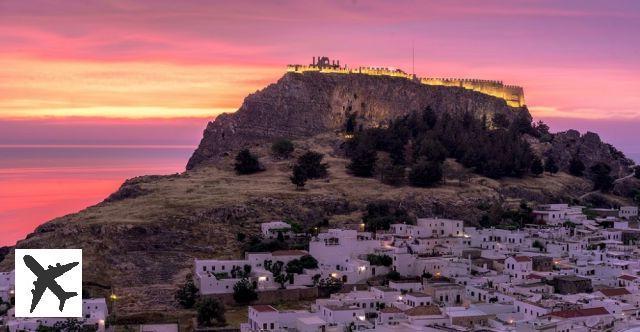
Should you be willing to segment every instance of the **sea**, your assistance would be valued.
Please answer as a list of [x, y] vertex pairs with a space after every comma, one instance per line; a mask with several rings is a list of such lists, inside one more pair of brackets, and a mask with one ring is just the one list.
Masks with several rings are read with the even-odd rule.
[[185, 164], [196, 146], [174, 145], [0, 145], [0, 246], [12, 245], [34, 230], [37, 226], [48, 220], [81, 210], [86, 207], [100, 202], [119, 187], [125, 179], [141, 175], [158, 174], [170, 174], [184, 171]]

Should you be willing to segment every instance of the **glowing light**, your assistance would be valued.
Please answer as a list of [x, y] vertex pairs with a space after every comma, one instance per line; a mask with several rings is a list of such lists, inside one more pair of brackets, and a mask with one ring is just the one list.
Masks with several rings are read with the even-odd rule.
[[112, 294], [111, 293], [110, 298], [112, 301], [116, 301], [118, 298], [119, 297], [114, 294]]
[[357, 317], [359, 320], [364, 321], [365, 320], [365, 316], [363, 316], [361, 315]]
[[332, 273], [331, 272], [331, 277], [336, 278], [338, 278], [338, 273], [334, 273], [336, 272]]
[[257, 279], [261, 282], [263, 282], [267, 280], [267, 277], [263, 276], [261, 276]]
[[[394, 68], [374, 67], [361, 67], [354, 69], [350, 69], [343, 67], [320, 67], [313, 65], [308, 66], [302, 65], [287, 65], [287, 72], [303, 73], [309, 71], [325, 73], [352, 74], [362, 74], [376, 76], [382, 76], [399, 77], [419, 82], [426, 85], [451, 86], [459, 87], [503, 99], [509, 106], [518, 107], [525, 105], [523, 88], [518, 86], [506, 85], [499, 81], [468, 79], [442, 78], [418, 78], [413, 75]], [[350, 138], [348, 134], [344, 136]]]
[[360, 266], [359, 269], [361, 271], [365, 271], [366, 270], [366, 266]]

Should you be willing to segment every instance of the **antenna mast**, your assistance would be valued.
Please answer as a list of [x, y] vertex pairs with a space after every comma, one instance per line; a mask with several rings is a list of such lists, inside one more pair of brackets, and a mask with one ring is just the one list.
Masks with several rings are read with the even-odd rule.
[[412, 38], [412, 76], [416, 77], [415, 76], [415, 54], [414, 41]]

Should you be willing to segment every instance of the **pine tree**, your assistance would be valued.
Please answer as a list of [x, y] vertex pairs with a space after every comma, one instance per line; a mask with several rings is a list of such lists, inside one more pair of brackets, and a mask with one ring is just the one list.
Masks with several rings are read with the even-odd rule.
[[427, 161], [421, 158], [417, 163], [413, 165], [411, 170], [409, 174], [409, 181], [411, 185], [418, 187], [427, 187], [432, 186], [436, 184], [442, 180], [442, 163], [431, 161]]
[[559, 170], [559, 168], [556, 163], [553, 157], [551, 156], [549, 157], [548, 157], [546, 162], [545, 165], [545, 171], [550, 172], [548, 173], [554, 174], [558, 172]]
[[197, 305], [197, 318], [198, 324], [205, 326], [224, 325], [226, 322], [224, 305], [216, 299], [212, 298], [207, 298], [199, 301]]
[[542, 162], [540, 158], [536, 156], [533, 159], [530, 170], [533, 175], [538, 176], [543, 173], [544, 170]]
[[351, 158], [351, 163], [346, 167], [351, 171], [353, 175], [360, 177], [371, 177], [373, 174], [377, 158], [376, 151], [371, 149], [360, 148], [355, 152]]
[[255, 290], [255, 288], [247, 278], [243, 278], [235, 284], [233, 288], [234, 292], [233, 293], [233, 297], [236, 302], [240, 304], [247, 304], [257, 299], [258, 295]]
[[614, 178], [610, 175], [611, 167], [605, 163], [599, 162], [591, 167], [590, 170], [593, 175], [594, 186], [594, 190], [599, 190], [603, 192], [608, 192], [613, 188], [613, 184]]
[[248, 149], [242, 149], [237, 155], [235, 159], [236, 161], [234, 167], [237, 174], [245, 175], [255, 173], [263, 170], [263, 169], [259, 162], [257, 157], [252, 154]]
[[576, 156], [574, 156], [571, 160], [569, 166], [569, 172], [570, 174], [575, 176], [580, 177], [584, 175], [585, 166], [583, 162]]
[[304, 187], [306, 183], [307, 179], [306, 171], [299, 165], [297, 165], [293, 167], [292, 175], [290, 178], [291, 182], [295, 185], [297, 189], [300, 189]]
[[356, 122], [356, 114], [354, 113], [348, 115], [345, 124], [345, 131], [347, 134], [351, 134], [354, 133], [357, 125]]
[[308, 151], [297, 159], [297, 165], [303, 168], [305, 172], [308, 179], [313, 179], [322, 178], [327, 175], [328, 163], [322, 163], [323, 154], [312, 151]]
[[271, 149], [273, 155], [279, 158], [281, 158], [285, 159], [289, 158], [291, 154], [294, 150], [295, 148], [293, 144], [290, 140], [284, 139], [280, 139], [272, 144]]

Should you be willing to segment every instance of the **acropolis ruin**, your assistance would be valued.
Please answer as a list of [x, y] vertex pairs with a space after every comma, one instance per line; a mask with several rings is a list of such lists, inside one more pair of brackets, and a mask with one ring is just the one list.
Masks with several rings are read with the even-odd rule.
[[502, 81], [473, 79], [449, 78], [440, 78], [418, 77], [414, 74], [409, 74], [399, 69], [384, 67], [360, 67], [351, 69], [346, 66], [340, 66], [340, 60], [331, 60], [325, 56], [313, 57], [312, 63], [308, 65], [291, 64], [286, 67], [288, 72], [302, 73], [312, 71], [324, 73], [359, 74], [398, 77], [404, 78], [427, 85], [434, 85], [460, 87], [503, 99], [509, 106], [516, 107], [521, 107], [525, 105], [524, 92], [522, 87], [513, 85], [505, 85]]

